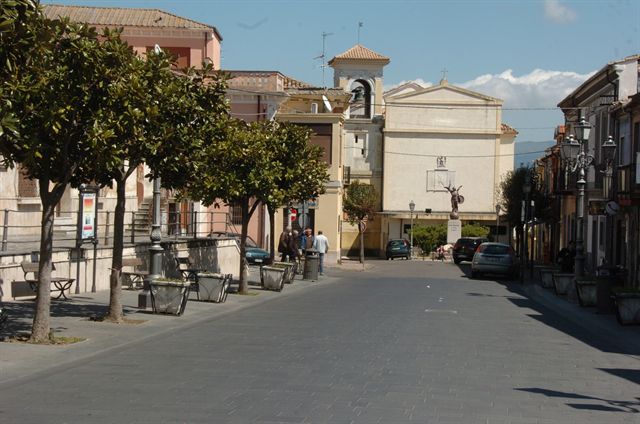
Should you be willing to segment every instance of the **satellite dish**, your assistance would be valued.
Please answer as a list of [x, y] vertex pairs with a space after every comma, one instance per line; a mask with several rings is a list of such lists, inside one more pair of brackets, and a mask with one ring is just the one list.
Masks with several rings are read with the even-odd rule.
[[326, 109], [330, 112], [334, 111], [333, 110], [332, 106], [328, 99], [325, 95], [322, 95], [323, 102]]
[[158, 44], [155, 44], [154, 48], [154, 52], [157, 54], [159, 54], [163, 51], [162, 50]]

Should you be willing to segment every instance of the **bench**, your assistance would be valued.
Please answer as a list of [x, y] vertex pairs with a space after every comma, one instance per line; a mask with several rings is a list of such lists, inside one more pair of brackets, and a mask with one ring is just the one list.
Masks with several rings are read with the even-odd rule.
[[190, 292], [195, 292], [198, 300], [200, 299], [199, 292], [198, 277], [198, 273], [207, 271], [203, 269], [194, 268], [192, 263], [189, 257], [175, 257], [176, 267], [179, 272], [184, 280], [192, 281], [190, 288]]
[[[51, 293], [58, 293], [55, 299], [59, 299], [62, 297], [66, 300], [70, 299], [66, 296], [65, 291], [70, 293], [72, 285], [75, 279], [63, 277], [57, 277], [51, 276], [51, 287], [50, 289]], [[25, 282], [29, 284], [32, 292], [36, 293], [38, 289], [38, 282], [39, 284], [38, 274], [39, 264], [30, 262], [22, 262], [21, 265], [24, 275]], [[55, 271], [55, 264], [52, 263], [52, 271]], [[29, 274], [33, 274], [31, 278], [29, 278]]]
[[[132, 258], [123, 258], [122, 263], [123, 272], [121, 271], [122, 278], [122, 282], [123, 286], [128, 286], [132, 290], [139, 289], [143, 288], [144, 279], [149, 275], [149, 271], [139, 270], [137, 267], [141, 266], [143, 263], [142, 259], [136, 257]], [[124, 267], [131, 267], [131, 271], [124, 271]]]

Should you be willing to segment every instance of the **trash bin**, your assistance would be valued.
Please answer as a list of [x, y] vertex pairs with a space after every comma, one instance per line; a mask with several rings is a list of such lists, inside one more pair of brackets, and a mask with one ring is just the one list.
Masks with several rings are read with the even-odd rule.
[[318, 252], [314, 250], [309, 249], [306, 250], [304, 267], [303, 278], [305, 280], [318, 280], [319, 257]]

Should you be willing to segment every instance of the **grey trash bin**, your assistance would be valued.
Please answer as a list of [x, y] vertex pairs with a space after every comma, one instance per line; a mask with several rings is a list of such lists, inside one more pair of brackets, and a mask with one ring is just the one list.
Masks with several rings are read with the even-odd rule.
[[305, 259], [303, 277], [304, 280], [318, 280], [319, 257], [318, 252], [314, 250], [307, 250], [305, 255]]

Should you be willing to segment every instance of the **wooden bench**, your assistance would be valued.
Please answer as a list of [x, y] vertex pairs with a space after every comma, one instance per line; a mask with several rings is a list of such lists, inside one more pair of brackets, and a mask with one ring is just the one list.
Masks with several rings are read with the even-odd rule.
[[[50, 289], [51, 293], [58, 293], [55, 299], [59, 299], [62, 297], [67, 300], [70, 299], [66, 296], [65, 291], [70, 293], [72, 285], [75, 279], [63, 277], [54, 277], [52, 274], [51, 279], [51, 287]], [[28, 283], [32, 291], [37, 293], [39, 280], [38, 275], [39, 264], [30, 262], [22, 262], [21, 265], [24, 275], [25, 282]], [[55, 271], [55, 264], [52, 263], [52, 271]], [[29, 274], [33, 274], [31, 278], [29, 278]]]
[[[128, 286], [132, 290], [139, 289], [143, 288], [144, 279], [149, 275], [149, 272], [144, 270], [139, 270], [137, 267], [141, 266], [143, 263], [142, 259], [135, 257], [133, 258], [123, 258], [122, 263], [123, 271], [121, 272], [122, 276], [122, 282], [123, 286]], [[131, 267], [131, 271], [124, 271], [124, 267]]]

